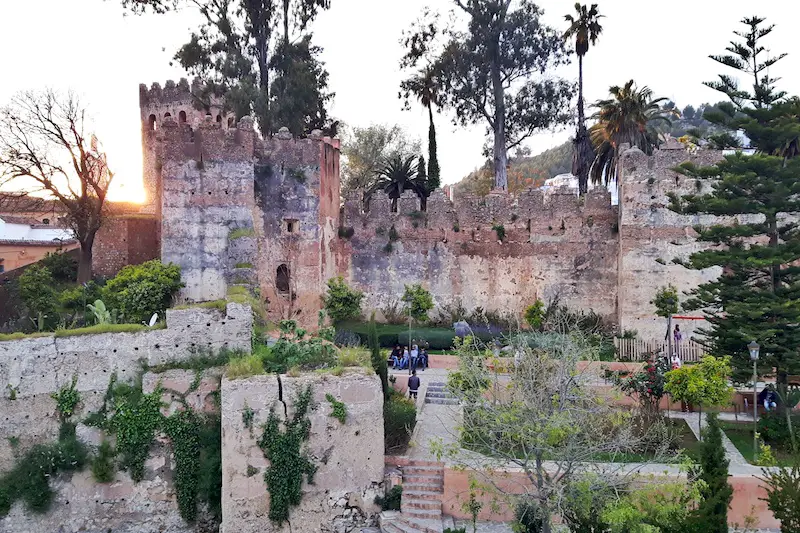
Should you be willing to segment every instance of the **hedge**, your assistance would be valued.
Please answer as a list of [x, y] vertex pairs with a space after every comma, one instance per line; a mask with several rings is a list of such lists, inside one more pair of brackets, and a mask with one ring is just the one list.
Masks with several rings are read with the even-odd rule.
[[[396, 344], [409, 345], [409, 336], [415, 343], [427, 342], [429, 350], [447, 350], [452, 348], [456, 334], [454, 330], [446, 328], [413, 328], [410, 333], [407, 325], [377, 324], [378, 339], [381, 348], [393, 348]], [[360, 336], [362, 343], [366, 343], [368, 336], [368, 324], [359, 322], [347, 322], [336, 325], [337, 335], [344, 332], [351, 332]], [[494, 337], [490, 331], [480, 331], [475, 335], [483, 341], [489, 341]]]

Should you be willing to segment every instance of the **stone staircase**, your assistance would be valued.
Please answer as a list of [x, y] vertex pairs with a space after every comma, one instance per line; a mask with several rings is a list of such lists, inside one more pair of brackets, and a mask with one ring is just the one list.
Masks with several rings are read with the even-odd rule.
[[413, 461], [408, 465], [402, 468], [402, 483], [403, 489], [400, 514], [382, 513], [381, 518], [381, 530], [386, 533], [439, 533], [443, 532], [442, 521], [442, 504], [444, 464], [439, 462], [431, 461]]
[[454, 405], [458, 405], [458, 399], [451, 395], [447, 389], [447, 386], [445, 382], [432, 382], [428, 383], [425, 399], [426, 404]]

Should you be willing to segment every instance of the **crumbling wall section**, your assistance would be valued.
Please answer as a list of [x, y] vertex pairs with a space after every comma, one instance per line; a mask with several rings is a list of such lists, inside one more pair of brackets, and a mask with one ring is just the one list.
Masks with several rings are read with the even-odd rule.
[[270, 314], [274, 319], [294, 318], [306, 325], [315, 325], [326, 280], [336, 274], [335, 241], [339, 215], [339, 151], [338, 140], [324, 139], [318, 131], [307, 139], [293, 139], [289, 131], [282, 131], [258, 144], [255, 171], [255, 184], [256, 208], [254, 216], [258, 238], [258, 253], [256, 266], [261, 294], [266, 300]]
[[[75, 380], [81, 399], [74, 421], [79, 422], [100, 408], [112, 375], [116, 374], [118, 381], [131, 383], [142, 373], [142, 364], [152, 366], [189, 359], [201, 349], [215, 351], [225, 348], [250, 351], [252, 315], [249, 307], [229, 303], [225, 313], [204, 309], [167, 310], [167, 329], [128, 333], [114, 333], [65, 337], [50, 336], [0, 342], [0, 382], [4, 385], [0, 400], [0, 472], [5, 472], [13, 465], [16, 455], [37, 444], [56, 441], [60, 424], [51, 394]], [[175, 501], [172, 479], [172, 462], [167, 444], [158, 440], [151, 449], [144, 480], [135, 485], [125, 472], [117, 472], [114, 482], [95, 483], [89, 469], [51, 480], [56, 496], [48, 513], [41, 515], [28, 512], [22, 503], [15, 504], [8, 515], [0, 520], [0, 531], [15, 533], [43, 531], [132, 533], [142, 531], [160, 531], [172, 533], [195, 531], [180, 518]], [[184, 391], [195, 378], [195, 372], [187, 372], [181, 377], [170, 371], [163, 379], [163, 386]], [[78, 422], [77, 435], [89, 446], [99, 446], [102, 436], [98, 430]], [[203, 379], [192, 398], [198, 408], [208, 403], [210, 380]], [[144, 392], [150, 392], [162, 377], [144, 374]]]
[[[298, 377], [278, 376], [259, 376], [235, 380], [222, 379], [223, 478], [222, 501], [224, 511], [221, 533], [251, 533], [274, 532], [311, 533], [349, 531], [358, 531], [359, 526], [375, 525], [375, 516], [379, 509], [373, 502], [381, 487], [383, 479], [383, 428], [382, 421], [383, 397], [380, 382], [374, 374], [356, 370], [351, 370], [338, 377], [321, 374], [302, 375]], [[267, 420], [271, 409], [284, 418], [284, 404], [289, 417], [294, 416], [295, 399], [308, 385], [312, 388], [314, 409], [309, 412], [310, 435], [304, 447], [317, 470], [314, 476], [314, 484], [303, 483], [302, 502], [290, 511], [290, 523], [276, 524], [268, 519], [270, 499], [264, 479], [268, 463], [257, 443], [262, 426]], [[348, 415], [344, 424], [330, 416], [331, 406], [326, 399], [326, 393], [345, 404]], [[252, 411], [252, 431], [244, 425], [243, 414], [247, 408]]]
[[440, 191], [433, 191], [423, 212], [417, 197], [408, 191], [398, 200], [396, 213], [392, 211], [390, 199], [383, 193], [373, 194], [366, 211], [356, 194], [345, 201], [343, 226], [353, 234], [344, 242], [345, 270], [350, 282], [366, 293], [365, 308], [381, 309], [391, 299], [401, 297], [405, 284], [420, 283], [432, 292], [439, 305], [460, 302], [467, 307], [519, 313], [538, 298], [547, 299], [558, 294], [567, 305], [593, 310], [610, 319], [616, 318], [617, 210], [606, 191], [593, 192], [582, 199], [563, 189], [547, 195], [541, 190], [530, 189], [517, 196], [495, 192], [485, 197], [463, 196], [453, 203]]

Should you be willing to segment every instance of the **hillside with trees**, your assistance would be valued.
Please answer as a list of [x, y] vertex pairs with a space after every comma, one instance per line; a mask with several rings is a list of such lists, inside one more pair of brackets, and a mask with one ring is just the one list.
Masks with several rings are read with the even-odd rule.
[[[518, 151], [516, 155], [509, 159], [508, 180], [508, 190], [512, 193], [516, 193], [529, 187], [538, 187], [544, 184], [545, 180], [560, 174], [569, 173], [572, 167], [573, 147], [572, 141], [568, 141], [563, 144], [547, 150], [535, 156], [528, 155], [523, 151]], [[456, 195], [469, 194], [485, 195], [489, 193], [494, 182], [495, 175], [493, 162], [487, 159], [483, 166], [475, 170], [454, 185]]]

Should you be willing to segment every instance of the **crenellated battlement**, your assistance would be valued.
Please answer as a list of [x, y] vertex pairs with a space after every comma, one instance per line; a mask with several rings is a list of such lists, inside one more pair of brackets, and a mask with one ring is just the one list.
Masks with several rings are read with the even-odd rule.
[[149, 89], [146, 84], [140, 84], [139, 91], [140, 106], [145, 106], [159, 104], [181, 102], [191, 102], [192, 98], [192, 90], [197, 91], [200, 87], [200, 83], [199, 79], [195, 79], [191, 87], [186, 78], [181, 78], [177, 83], [172, 80], [167, 80], [163, 88], [158, 82], [153, 82]]
[[493, 192], [484, 197], [464, 194], [451, 201], [440, 188], [434, 191], [428, 199], [423, 212], [421, 200], [411, 191], [405, 191], [397, 201], [394, 210], [392, 200], [382, 191], [374, 192], [366, 203], [362, 201], [363, 191], [350, 192], [344, 202], [344, 225], [353, 227], [374, 224], [384, 225], [409, 218], [419, 221], [424, 219], [428, 226], [469, 228], [502, 224], [514, 224], [520, 221], [534, 225], [560, 225], [563, 219], [568, 219], [605, 216], [611, 219], [616, 217], [616, 208], [611, 205], [611, 194], [603, 190], [593, 190], [582, 198], [577, 197], [573, 192], [565, 189], [547, 193], [540, 189], [529, 188], [517, 195]]

